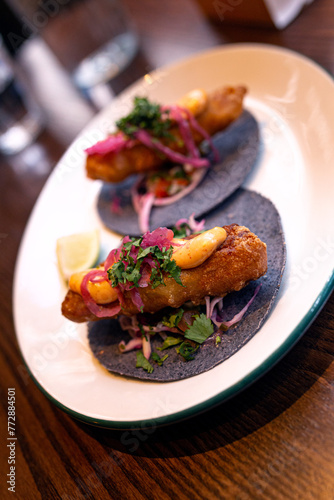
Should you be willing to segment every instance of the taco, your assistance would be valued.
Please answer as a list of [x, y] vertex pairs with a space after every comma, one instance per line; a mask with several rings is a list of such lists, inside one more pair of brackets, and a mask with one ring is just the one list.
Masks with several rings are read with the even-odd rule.
[[189, 207], [195, 207], [195, 217], [215, 207], [240, 186], [253, 166], [257, 157], [259, 138], [257, 122], [251, 114], [243, 109], [243, 100], [247, 89], [241, 87], [225, 87], [209, 94], [199, 89], [190, 92], [175, 106], [162, 106], [139, 96], [134, 99], [134, 106], [129, 115], [116, 122], [117, 132], [86, 150], [87, 154], [86, 169], [88, 177], [105, 181], [98, 199], [99, 215], [107, 227], [118, 232], [126, 231], [133, 235], [139, 235], [151, 228], [174, 224], [176, 213], [186, 207], [189, 217], [192, 212]]
[[200, 156], [197, 146], [205, 139], [210, 140], [211, 136], [227, 127], [231, 123], [240, 115], [243, 109], [243, 100], [247, 89], [242, 86], [237, 87], [224, 87], [210, 94], [201, 89], [194, 90], [182, 98], [176, 105], [164, 106], [150, 101], [145, 97], [135, 97], [133, 111], [116, 122], [117, 131], [101, 141], [87, 149], [86, 171], [89, 178], [102, 180], [106, 182], [121, 182], [131, 175], [156, 170], [168, 161], [186, 163], [190, 164], [196, 167], [208, 166], [208, 162]]
[[[131, 178], [117, 185], [106, 184], [102, 186], [97, 203], [98, 213], [105, 226], [123, 235], [125, 227], [127, 234], [137, 236], [148, 229], [163, 226], [172, 226], [181, 213], [183, 217], [188, 218], [193, 214], [197, 219], [221, 203], [240, 187], [256, 164], [259, 148], [259, 134], [258, 125], [255, 119], [248, 111], [244, 111], [240, 117], [225, 130], [215, 135], [211, 140], [215, 153], [206, 146], [207, 156], [210, 163], [210, 168], [203, 168], [192, 171], [190, 180], [187, 170], [179, 165], [161, 169], [157, 172], [139, 176], [135, 179]], [[177, 185], [183, 190], [174, 192], [173, 196], [162, 196], [169, 187], [175, 191]], [[150, 182], [153, 188], [153, 192], [147, 191]], [[219, 156], [219, 162], [214, 159]]]
[[[177, 380], [195, 375], [212, 368], [232, 354], [253, 336], [262, 324], [272, 305], [280, 283], [285, 261], [285, 248], [279, 216], [272, 203], [256, 193], [240, 190], [230, 198], [224, 208], [212, 213], [205, 222], [206, 231], [176, 238], [174, 232], [166, 228], [160, 228], [139, 238], [124, 238], [120, 247], [110, 253], [103, 266], [71, 278], [69, 290], [62, 305], [62, 313], [73, 321], [89, 321], [89, 340], [92, 351], [99, 361], [111, 372], [138, 378], [161, 381]], [[246, 227], [247, 219], [251, 227], [261, 234], [261, 239]], [[230, 223], [238, 219], [245, 225]], [[176, 230], [182, 229], [182, 220]], [[203, 228], [191, 226], [195, 231]]]

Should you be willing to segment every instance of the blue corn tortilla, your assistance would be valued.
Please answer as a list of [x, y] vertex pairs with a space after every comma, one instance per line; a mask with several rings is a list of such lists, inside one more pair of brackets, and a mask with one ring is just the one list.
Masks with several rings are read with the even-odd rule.
[[[229, 197], [234, 191], [240, 187], [255, 165], [259, 154], [259, 144], [260, 144], [258, 123], [251, 113], [244, 111], [241, 116], [226, 129], [213, 137], [213, 144], [218, 151], [220, 159], [218, 163], [214, 163], [214, 156], [206, 143], [204, 149], [208, 151], [207, 156], [212, 166], [196, 189], [175, 203], [161, 207], [153, 207], [150, 218], [150, 231], [157, 227], [172, 226], [181, 216], [188, 218], [193, 212], [196, 218], [209, 211]], [[131, 177], [119, 184], [104, 184], [98, 196], [97, 207], [100, 218], [106, 227], [121, 234], [128, 234], [132, 236], [138, 236], [142, 233], [138, 224], [138, 215], [133, 208], [131, 198], [131, 188], [138, 178]], [[115, 214], [112, 210], [112, 200], [116, 197], [120, 202], [120, 210]]]
[[[213, 368], [234, 354], [252, 338], [261, 327], [268, 315], [273, 305], [280, 286], [286, 259], [286, 247], [280, 217], [275, 207], [270, 200], [255, 192], [243, 189], [239, 189], [221, 205], [206, 217], [205, 229], [235, 223], [246, 226], [267, 244], [268, 268], [267, 274], [255, 282], [251, 283], [241, 291], [229, 294], [224, 299], [224, 309], [227, 319], [230, 319], [243, 308], [252, 297], [257, 286], [261, 282], [261, 288], [242, 320], [225, 332], [220, 333], [221, 343], [216, 346], [214, 336], [201, 345], [192, 361], [186, 361], [177, 353], [174, 346], [163, 351], [156, 350], [164, 343], [158, 333], [151, 338], [152, 351], [158, 352], [159, 356], [168, 355], [162, 366], [157, 365], [153, 360], [149, 360], [155, 371], [149, 374], [141, 368], [136, 368], [136, 351], [121, 354], [117, 346], [121, 340], [129, 341], [130, 337], [126, 332], [122, 331], [117, 320], [109, 319], [102, 320], [89, 324], [88, 329], [89, 344], [94, 355], [105, 368], [113, 373], [137, 379], [161, 382], [167, 382], [184, 379], [204, 372]], [[167, 334], [171, 336], [178, 336], [175, 334]]]

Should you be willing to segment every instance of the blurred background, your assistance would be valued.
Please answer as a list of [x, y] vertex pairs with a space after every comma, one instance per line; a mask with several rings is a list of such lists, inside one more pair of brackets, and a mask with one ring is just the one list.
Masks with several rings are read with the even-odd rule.
[[[162, 5], [155, 0], [45, 0], [0, 0], [0, 162], [0, 182], [9, 196], [22, 188], [23, 225], [46, 179], [66, 149], [91, 119], [126, 87], [154, 69], [177, 61], [203, 50], [225, 44], [250, 42], [271, 44], [290, 48], [314, 60], [332, 74], [334, 70], [332, 30], [334, 19], [334, 1], [329, 0], [169, 0]], [[12, 202], [4, 200], [5, 211]]]
[[[202, 50], [221, 44], [244, 42], [264, 42], [292, 48], [312, 58], [313, 37], [316, 31], [323, 30], [326, 37], [326, 26], [318, 26], [313, 23], [313, 13], [322, 8], [323, 0], [293, 0], [287, 1], [267, 0], [182, 0], [165, 2], [163, 15], [155, 0], [118, 0], [1, 0], [0, 5], [0, 30], [4, 46], [21, 71], [44, 115], [44, 124], [64, 147], [68, 146], [74, 138], [97, 111], [107, 105], [111, 99], [127, 86], [153, 69], [180, 59]], [[302, 27], [306, 35], [302, 42], [295, 35], [299, 16], [304, 18]], [[333, 72], [332, 62], [325, 58], [319, 62], [328, 70]], [[291, 23], [295, 25], [290, 35], [289, 27]]]

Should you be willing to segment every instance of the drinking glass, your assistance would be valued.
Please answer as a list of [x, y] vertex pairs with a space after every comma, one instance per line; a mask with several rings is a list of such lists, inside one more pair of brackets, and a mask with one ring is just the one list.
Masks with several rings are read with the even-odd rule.
[[138, 38], [131, 19], [124, 9], [121, 0], [62, 0], [61, 4], [53, 11], [52, 15], [46, 11], [42, 12], [43, 4], [39, 3], [39, 17], [30, 16], [31, 22], [39, 20], [39, 32], [63, 65], [70, 73], [76, 86], [85, 91], [110, 81], [128, 66], [138, 51]]
[[10, 57], [3, 45], [2, 39], [0, 37], [0, 152], [4, 154], [13, 154], [18, 153], [24, 149], [34, 141], [41, 131], [43, 127], [43, 114], [40, 108], [37, 104], [31, 91], [20, 69]]

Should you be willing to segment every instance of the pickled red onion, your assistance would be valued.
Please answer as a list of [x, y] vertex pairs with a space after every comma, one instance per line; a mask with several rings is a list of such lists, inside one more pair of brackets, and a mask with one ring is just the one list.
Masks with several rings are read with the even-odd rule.
[[120, 352], [122, 352], [122, 353], [131, 351], [135, 349], [140, 349], [142, 346], [142, 338], [139, 337], [131, 339], [127, 344], [126, 344], [124, 340], [121, 341], [118, 345]]
[[191, 157], [198, 158], [200, 155], [199, 151], [194, 141], [193, 135], [192, 135], [189, 123], [187, 119], [183, 117], [182, 112], [184, 109], [179, 106], [172, 106], [169, 108], [170, 112], [170, 117], [176, 121], [178, 125], [179, 129], [181, 135], [185, 145]]
[[189, 185], [174, 195], [164, 198], [156, 198], [153, 193], [146, 193], [142, 195], [139, 194], [139, 189], [146, 177], [141, 176], [137, 182], [132, 187], [131, 194], [133, 207], [138, 215], [138, 220], [140, 229], [143, 233], [149, 230], [149, 226], [150, 214], [153, 206], [167, 206], [176, 202], [189, 194], [199, 185], [206, 173], [206, 168], [197, 168], [192, 175], [192, 180]]
[[145, 232], [149, 231], [149, 220], [152, 207], [155, 197], [153, 193], [146, 193], [138, 198], [134, 205], [136, 205], [139, 218], [139, 225], [141, 232]]
[[[261, 287], [261, 282], [256, 288], [252, 297], [239, 313], [236, 314], [231, 320], [227, 321], [222, 321], [221, 314], [223, 311], [222, 306], [223, 308], [223, 300], [221, 297], [217, 297], [210, 300], [210, 298], [206, 296], [206, 301], [207, 313], [214, 324], [218, 327], [223, 326], [229, 329], [233, 325], [241, 320], [247, 311], [257, 295]], [[219, 304], [218, 310], [215, 310], [215, 305]]]
[[131, 140], [121, 132], [117, 133], [109, 136], [105, 139], [98, 142], [89, 148], [85, 149], [85, 152], [89, 155], [97, 154], [101, 155], [105, 155], [112, 152], [117, 153], [126, 147], [128, 147]]
[[207, 140], [214, 154], [215, 161], [218, 162], [219, 160], [219, 153], [217, 149], [216, 149], [214, 145], [211, 137], [206, 131], [203, 127], [200, 126], [198, 122], [194, 116], [188, 109], [184, 108], [182, 108], [185, 112], [190, 123], [191, 127], [203, 136], [205, 140]]
[[150, 233], [148, 232], [144, 234], [143, 239], [141, 245], [142, 248], [146, 248], [150, 246], [157, 246], [161, 250], [164, 248], [169, 249], [171, 245], [171, 242], [174, 236], [173, 230], [163, 227], [161, 227], [156, 229]]
[[183, 218], [179, 219], [175, 224], [176, 229], [180, 229], [182, 224], [187, 224], [189, 227], [189, 232], [188, 236], [193, 232], [197, 232], [201, 231], [204, 227], [205, 223], [205, 219], [200, 220], [202, 221], [197, 222], [194, 217], [194, 213], [192, 213], [189, 218], [190, 219]]
[[222, 322], [223, 325], [228, 328], [241, 320], [248, 309], [254, 300], [259, 291], [261, 287], [260, 283], [255, 290], [255, 291], [252, 297], [242, 310], [234, 316], [231, 320], [224, 322]]
[[85, 303], [90, 312], [91, 312], [96, 316], [100, 318], [106, 317], [110, 317], [114, 316], [120, 312], [121, 308], [119, 302], [115, 303], [113, 301], [112, 305], [98, 305], [93, 299], [88, 289], [88, 284], [92, 279], [97, 277], [101, 278], [105, 278], [105, 281], [108, 281], [108, 276], [106, 271], [102, 270], [92, 270], [87, 273], [82, 280], [80, 288], [81, 294]]
[[135, 133], [135, 137], [143, 144], [151, 149], [155, 149], [162, 153], [169, 159], [176, 163], [188, 163], [196, 168], [209, 166], [209, 160], [205, 158], [193, 157], [189, 157], [180, 153], [174, 151], [160, 142], [151, 137], [151, 136], [146, 130], [140, 130]]

